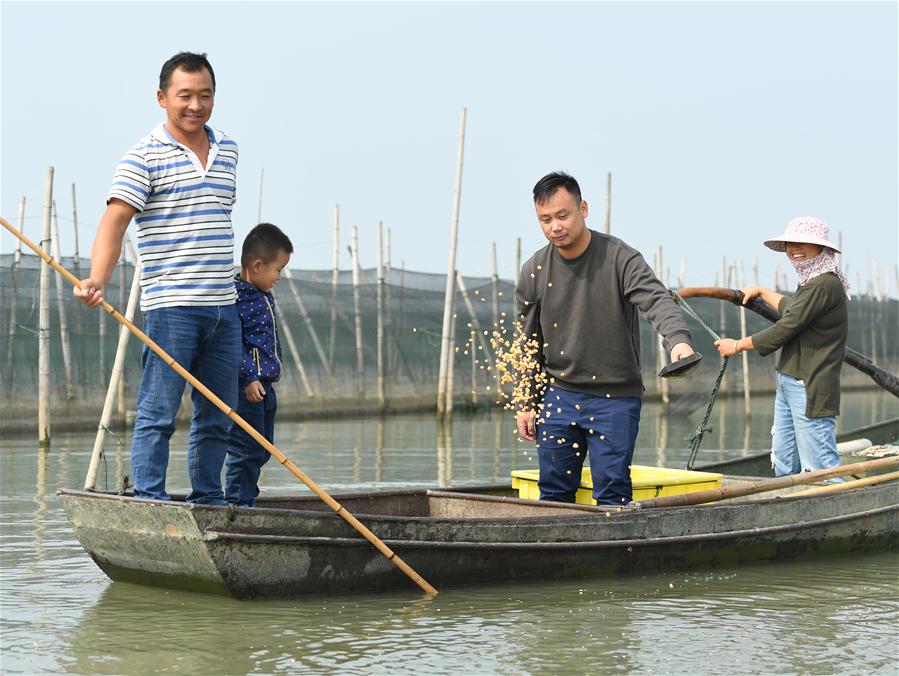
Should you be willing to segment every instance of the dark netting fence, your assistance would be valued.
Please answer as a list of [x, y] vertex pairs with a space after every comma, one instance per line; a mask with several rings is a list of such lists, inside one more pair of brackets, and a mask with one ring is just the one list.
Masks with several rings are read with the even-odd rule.
[[[334, 286], [331, 271], [293, 270], [289, 280], [284, 275], [274, 291], [279, 308], [284, 361], [282, 381], [278, 384], [279, 410], [285, 414], [376, 411], [378, 392], [376, 270], [364, 269], [359, 276], [358, 297], [361, 328], [362, 370], [358, 370], [355, 293], [351, 271], [340, 271]], [[446, 276], [392, 268], [385, 273], [382, 317], [384, 341], [383, 373], [388, 411], [435, 407]], [[54, 421], [95, 422], [102, 407], [118, 342], [120, 325], [104, 312], [87, 308], [73, 299], [67, 282], [60, 298], [52, 270], [50, 297], [50, 348], [51, 408]], [[0, 404], [4, 409], [3, 426], [30, 426], [36, 416], [38, 399], [38, 336], [40, 259], [24, 253], [17, 265], [13, 254], [0, 255]], [[514, 287], [511, 281], [479, 277], [463, 278], [468, 303], [457, 290], [455, 306], [454, 396], [459, 403], [494, 403], [490, 334], [497, 324], [508, 326], [513, 315]], [[877, 364], [894, 371], [899, 359], [899, 302], [857, 298], [850, 305], [850, 346], [872, 358]], [[717, 374], [719, 360], [711, 338], [689, 318], [697, 349], [707, 357], [702, 368], [688, 380], [670, 382], [671, 395], [709, 390]], [[739, 308], [716, 300], [698, 299], [689, 303], [713, 330], [732, 337], [740, 332]], [[657, 336], [644, 320], [641, 333], [644, 378], [648, 396], [659, 393]], [[125, 363], [125, 409], [133, 409], [140, 375], [141, 342], [130, 338]], [[134, 270], [128, 263], [117, 268], [105, 297], [123, 314]], [[770, 391], [773, 385], [773, 361], [750, 354], [751, 390]], [[741, 363], [732, 359], [723, 391], [742, 392]], [[847, 366], [843, 371], [844, 386], [864, 386], [872, 381]], [[85, 276], [90, 262], [65, 257], [61, 263], [77, 276]], [[747, 334], [764, 328], [768, 321], [747, 312]], [[478, 328], [482, 335], [471, 350], [472, 332]], [[143, 325], [138, 310], [134, 323]]]

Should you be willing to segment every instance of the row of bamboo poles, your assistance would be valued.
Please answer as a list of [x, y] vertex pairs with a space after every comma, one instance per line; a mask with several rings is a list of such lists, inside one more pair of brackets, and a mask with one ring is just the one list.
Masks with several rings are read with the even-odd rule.
[[[461, 110], [447, 275], [445, 285], [436, 403], [438, 417], [443, 419], [452, 415], [454, 399], [457, 306], [457, 291], [469, 319], [468, 341], [463, 352], [471, 355], [471, 399], [477, 404], [479, 373], [493, 356], [488, 337], [501, 321], [498, 284], [496, 243], [491, 246], [491, 314], [493, 326], [482, 326], [464, 281], [456, 266], [467, 110]], [[388, 329], [391, 325], [391, 291], [390, 228], [385, 233], [382, 222], [377, 225], [374, 296], [376, 316], [377, 411], [384, 412], [388, 406], [386, 373]], [[330, 390], [335, 386], [334, 368], [338, 307], [337, 299], [340, 247], [340, 208], [336, 206], [333, 213], [333, 247], [329, 341], [322, 340], [288, 267], [284, 269], [286, 285], [311, 340], [318, 365]], [[50, 267], [43, 262], [40, 274], [40, 308], [38, 338], [39, 443], [50, 443], [50, 389]], [[359, 262], [358, 227], [353, 225], [349, 252], [352, 262], [353, 314], [352, 322], [355, 348], [355, 389], [358, 400], [366, 399], [364, 344], [361, 307], [364, 273]], [[119, 265], [119, 308], [128, 305], [129, 319], [133, 316], [139, 289], [139, 263], [129, 239], [125, 243]], [[56, 259], [60, 259], [58, 218], [53, 185], [54, 171], [51, 166], [45, 174], [41, 247]], [[124, 353], [129, 334], [122, 328], [104, 408], [104, 420], [116, 405], [119, 417], [124, 419], [126, 403], [124, 369]], [[285, 321], [281, 304], [277, 304], [280, 331], [307, 398], [314, 399], [321, 395], [308, 371], [308, 357], [303, 358], [289, 322]], [[74, 396], [65, 298], [69, 297], [61, 276], [55, 275], [66, 398], [70, 401]], [[746, 286], [745, 267], [722, 258], [716, 286]], [[739, 308], [739, 327], [727, 326], [724, 304], [721, 303], [719, 329], [721, 335], [746, 335], [746, 309]], [[75, 275], [81, 278], [75, 184], [71, 188]], [[742, 391], [746, 416], [750, 414], [749, 356], [744, 352], [741, 356]], [[880, 319], [872, 312], [869, 353], [874, 360], [888, 350], [878, 343], [884, 332], [873, 330]], [[671, 288], [671, 270], [664, 265], [661, 245], [654, 254], [653, 267], [658, 277]], [[105, 341], [107, 330], [105, 314], [99, 311], [100, 370], [106, 372]], [[17, 322], [15, 302], [11, 304], [6, 363], [10, 363]], [[604, 231], [609, 233], [611, 224], [611, 174], [607, 174]], [[883, 301], [888, 296], [877, 272], [876, 282], [868, 281], [867, 294]], [[656, 365], [663, 368], [668, 358], [659, 335], [654, 344]], [[135, 270], [129, 295], [126, 302], [126, 267], [129, 254]], [[780, 290], [790, 285], [778, 266], [775, 270], [774, 288]], [[21, 259], [21, 243], [17, 245], [13, 261], [13, 294], [17, 293], [15, 271]], [[667, 406], [670, 400], [669, 383], [663, 380], [660, 385], [663, 404]], [[25, 197], [19, 201], [18, 228], [24, 231]], [[515, 275], [521, 267], [521, 238], [515, 246]], [[258, 219], [262, 220], [263, 171], [260, 175]], [[685, 285], [685, 260], [681, 258], [677, 286]], [[753, 265], [754, 284], [758, 284], [758, 258]], [[858, 271], [856, 292], [861, 289], [861, 276]], [[370, 292], [370, 279], [364, 283]]]

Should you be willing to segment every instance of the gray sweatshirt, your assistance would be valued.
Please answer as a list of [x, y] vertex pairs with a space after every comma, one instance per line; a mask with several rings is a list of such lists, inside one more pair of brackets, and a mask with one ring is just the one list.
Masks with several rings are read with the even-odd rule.
[[551, 378], [563, 389], [599, 396], [642, 396], [643, 388], [640, 367], [640, 347], [638, 309], [644, 313], [655, 330], [662, 335], [667, 351], [680, 342], [691, 343], [691, 336], [676, 304], [638, 251], [617, 238], [591, 231], [591, 240], [585, 252], [574, 260], [563, 259], [551, 243], [538, 251], [523, 265], [516, 292], [519, 318], [528, 337], [537, 339], [542, 347], [538, 360]]

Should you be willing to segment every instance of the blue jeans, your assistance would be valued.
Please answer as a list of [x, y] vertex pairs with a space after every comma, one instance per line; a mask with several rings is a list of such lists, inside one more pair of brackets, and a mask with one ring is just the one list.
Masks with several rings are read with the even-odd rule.
[[[776, 372], [776, 391], [772, 448], [772, 462], [776, 476], [797, 474], [801, 472], [830, 468], [841, 465], [836, 443], [836, 421], [834, 416], [812, 418], [805, 415], [807, 399], [805, 383], [789, 375]], [[839, 478], [831, 481], [843, 481]]]
[[632, 500], [632, 488], [630, 470], [638, 430], [642, 402], [639, 397], [604, 397], [567, 391], [553, 385], [545, 393], [543, 412], [538, 416], [537, 436], [540, 500], [574, 503], [585, 457], [589, 454], [594, 498], [598, 504], [621, 505]]
[[[220, 306], [187, 306], [162, 308], [146, 312], [143, 331], [177, 362], [232, 408], [236, 405], [236, 386], [241, 356], [241, 323], [234, 305]], [[169, 441], [175, 429], [175, 420], [186, 381], [146, 346], [142, 356], [143, 372], [139, 390], [132, 448], [132, 468], [135, 497], [168, 500], [165, 485], [169, 453]], [[194, 389], [191, 394], [194, 409], [187, 449], [188, 471], [192, 490], [186, 500], [203, 504], [225, 505], [221, 484], [221, 475], [231, 423], [230, 418]]]
[[[255, 440], [236, 423], [232, 423], [227, 456], [225, 461], [226, 473], [225, 497], [228, 502], [241, 506], [252, 507], [259, 493], [258, 482], [262, 466], [269, 460], [270, 454]], [[251, 402], [246, 398], [244, 389], [239, 387], [237, 413], [269, 442], [274, 442], [274, 422], [277, 409], [277, 400], [273, 384], [262, 382], [266, 393], [262, 402]]]

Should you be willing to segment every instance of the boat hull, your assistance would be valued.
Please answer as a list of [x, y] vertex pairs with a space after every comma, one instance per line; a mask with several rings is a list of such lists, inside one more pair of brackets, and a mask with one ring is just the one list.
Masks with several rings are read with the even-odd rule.
[[[459, 585], [581, 578], [639, 572], [654, 572], [886, 549], [899, 547], [899, 488], [893, 483], [827, 495], [729, 501], [707, 506], [626, 510], [563, 506], [467, 493], [424, 491], [338, 496], [339, 501], [436, 588]], [[111, 579], [202, 592], [224, 594], [243, 599], [369, 592], [411, 588], [410, 580], [339, 517], [311, 497], [264, 500], [254, 509], [231, 509], [64, 490], [59, 497], [83, 547]]]

